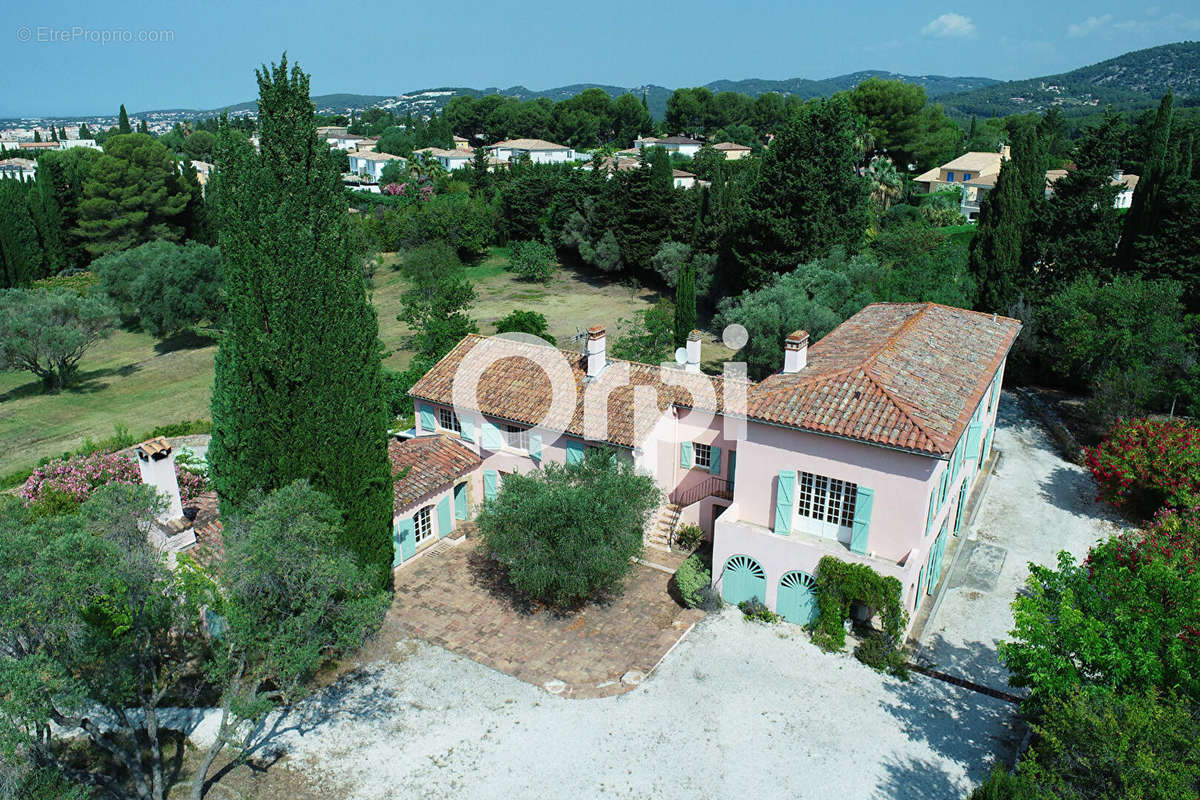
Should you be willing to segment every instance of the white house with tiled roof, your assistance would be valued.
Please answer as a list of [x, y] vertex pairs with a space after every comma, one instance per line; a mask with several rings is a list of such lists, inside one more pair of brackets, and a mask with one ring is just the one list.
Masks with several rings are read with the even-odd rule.
[[939, 585], [947, 541], [960, 532], [968, 499], [990, 453], [1004, 363], [1021, 325], [1016, 320], [932, 304], [869, 305], [811, 347], [803, 331], [789, 336], [780, 372], [755, 384], [728, 365], [720, 378], [700, 372], [700, 334], [690, 336], [683, 365], [662, 367], [609, 358], [603, 327], [589, 329], [586, 353], [566, 352], [543, 343], [468, 336], [413, 386], [418, 436], [448, 435], [480, 458], [476, 496], [487, 502], [508, 474], [535, 469], [546, 461], [578, 462], [588, 447], [611, 446], [651, 475], [669, 499], [647, 543], [666, 547], [677, 524], [695, 521], [713, 541], [714, 585], [730, 603], [756, 597], [792, 621], [807, 623], [815, 612], [811, 588], [818, 561], [826, 555], [861, 563], [902, 582], [904, 603], [911, 613]]
[[403, 166], [405, 158], [392, 154], [367, 151], [352, 151], [348, 157], [350, 173], [368, 178], [376, 182], [381, 180], [384, 166], [389, 162], [399, 160]]
[[509, 162], [527, 155], [532, 163], [564, 163], [576, 160], [575, 151], [570, 147], [539, 139], [523, 138], [498, 142], [487, 147], [490, 155], [503, 162]]

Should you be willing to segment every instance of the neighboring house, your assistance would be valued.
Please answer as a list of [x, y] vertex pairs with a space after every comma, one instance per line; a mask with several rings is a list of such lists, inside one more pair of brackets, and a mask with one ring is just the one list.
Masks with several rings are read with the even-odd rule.
[[352, 151], [361, 149], [368, 150], [375, 145], [365, 143], [365, 137], [344, 133], [332, 134], [323, 137], [330, 146], [336, 149], [348, 151]]
[[102, 147], [93, 139], [68, 139], [59, 140], [59, 149], [64, 150], [70, 149], [76, 147], [84, 147], [97, 150], [102, 150]]
[[[433, 147], [425, 147], [413, 152], [434, 157], [448, 172], [470, 165], [474, 155], [472, 151], [458, 149], [450, 150]], [[489, 159], [490, 165], [489, 170], [495, 166], [493, 160]]]
[[16, 157], [0, 159], [0, 179], [32, 180], [36, 178], [37, 169], [35, 160], [25, 158]]
[[697, 182], [696, 176], [692, 173], [678, 169], [673, 169], [673, 184], [674, 188], [682, 188], [689, 189], [694, 187]]
[[401, 157], [391, 154], [366, 151], [354, 151], [349, 154], [349, 169], [350, 173], [368, 178], [376, 182], [381, 180], [383, 168], [388, 162], [398, 160], [403, 164], [406, 160]]
[[455, 135], [453, 137], [454, 149], [459, 150], [464, 150], [468, 151], [472, 150], [469, 140], [463, 137]]
[[347, 135], [349, 129], [345, 126], [318, 126], [316, 129], [316, 134], [318, 138], [327, 140], [333, 137], [343, 137]]
[[941, 166], [930, 170], [916, 177], [914, 182], [930, 193], [956, 186], [961, 187], [962, 193], [960, 209], [966, 218], [972, 221], [977, 217], [983, 196], [994, 187], [1002, 163], [1010, 158], [1010, 147], [1002, 144], [998, 152], [969, 152]]
[[[547, 345], [495, 341], [468, 335], [413, 386], [418, 437], [452, 436], [481, 460], [469, 482], [485, 501], [494, 497], [506, 474], [527, 472], [547, 462], [579, 462], [589, 447], [608, 445], [652, 476], [669, 499], [646, 535], [650, 544], [665, 543], [659, 531], [694, 521], [713, 542], [713, 584], [730, 603], [756, 597], [791, 621], [808, 622], [815, 612], [812, 588], [817, 562], [825, 555], [863, 564], [901, 581], [905, 607], [911, 612], [939, 586], [947, 540], [960, 532], [967, 500], [990, 453], [1004, 363], [1021, 324], [1017, 320], [927, 303], [869, 305], [811, 348], [803, 331], [789, 336], [781, 372], [758, 383], [701, 374], [699, 333], [688, 337], [686, 367], [670, 368], [608, 358], [604, 327], [589, 328], [586, 354], [561, 351]], [[455, 382], [466, 376], [475, 384], [465, 400], [455, 410]], [[561, 404], [547, 374], [556, 375], [576, 393]], [[484, 357], [492, 346], [504, 346], [504, 356]], [[591, 407], [605, 409], [606, 415], [584, 414]]]
[[[1127, 209], [1131, 207], [1133, 196], [1140, 177], [1134, 174], [1127, 174], [1122, 170], [1118, 169], [1113, 172], [1110, 181], [1111, 185], [1119, 187], [1118, 193], [1114, 199], [1114, 208], [1121, 209]], [[1068, 169], [1051, 169], [1046, 172], [1046, 193], [1047, 199], [1054, 194], [1054, 184], [1069, 173]]]
[[32, 142], [19, 142], [19, 149], [22, 151], [42, 152], [47, 151], [55, 151], [64, 149], [59, 141], [52, 141]]
[[747, 146], [731, 142], [723, 142], [712, 145], [713, 149], [721, 153], [726, 160], [738, 160], [751, 154], [751, 148]]
[[635, 142], [635, 147], [639, 149], [658, 146], [663, 148], [669, 152], [678, 153], [684, 156], [691, 157], [697, 153], [702, 145], [702, 142], [684, 136], [673, 136], [664, 138], [638, 138]]
[[489, 153], [502, 162], [510, 162], [525, 155], [529, 157], [532, 163], [563, 163], [576, 160], [575, 151], [566, 146], [538, 139], [515, 139], [504, 141], [488, 146]]
[[447, 536], [461, 523], [469, 519], [470, 511], [478, 505], [482, 484], [476, 473], [482, 462], [477, 454], [460, 443], [457, 438], [442, 434], [389, 442], [389, 458], [394, 479], [393, 566], [397, 566], [431, 544]]

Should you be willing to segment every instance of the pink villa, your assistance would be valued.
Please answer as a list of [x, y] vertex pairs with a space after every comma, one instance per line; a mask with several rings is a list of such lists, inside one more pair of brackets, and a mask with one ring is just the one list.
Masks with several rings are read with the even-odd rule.
[[803, 624], [815, 617], [813, 578], [819, 559], [828, 555], [866, 565], [900, 580], [909, 613], [938, 589], [947, 540], [960, 532], [967, 500], [989, 459], [1005, 361], [1021, 326], [1018, 320], [927, 303], [870, 304], [811, 347], [803, 330], [787, 337], [781, 371], [757, 383], [727, 367], [724, 377], [700, 373], [700, 335], [688, 338], [686, 364], [661, 367], [609, 358], [603, 327], [589, 328], [586, 353], [563, 351], [546, 344], [468, 335], [411, 389], [416, 411], [416, 437], [392, 443], [393, 467], [411, 470], [397, 485], [395, 529], [396, 566], [452, 531], [495, 494], [507, 474], [532, 470], [544, 463], [581, 461], [587, 447], [610, 446], [652, 475], [668, 500], [647, 532], [647, 547], [668, 547], [677, 525], [696, 522], [713, 544], [713, 585], [729, 603], [756, 597], [790, 621]]

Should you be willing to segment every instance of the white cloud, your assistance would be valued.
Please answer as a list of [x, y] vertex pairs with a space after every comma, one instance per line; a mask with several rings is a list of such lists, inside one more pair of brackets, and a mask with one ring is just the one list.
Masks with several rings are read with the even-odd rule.
[[926, 35], [945, 37], [964, 38], [973, 35], [976, 29], [974, 24], [969, 17], [956, 13], [946, 13], [933, 20], [923, 28], [922, 33]]
[[1079, 23], [1069, 25], [1067, 30], [1068, 36], [1077, 38], [1085, 36], [1109, 24], [1113, 18], [1111, 14], [1105, 14], [1101, 16], [1092, 16]]

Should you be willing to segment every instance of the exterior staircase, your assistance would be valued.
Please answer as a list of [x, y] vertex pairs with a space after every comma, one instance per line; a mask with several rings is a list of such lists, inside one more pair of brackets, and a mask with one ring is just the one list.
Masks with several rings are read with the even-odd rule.
[[683, 507], [672, 502], [667, 502], [661, 509], [651, 528], [646, 535], [645, 540], [646, 546], [668, 551], [671, 550], [671, 540]]

